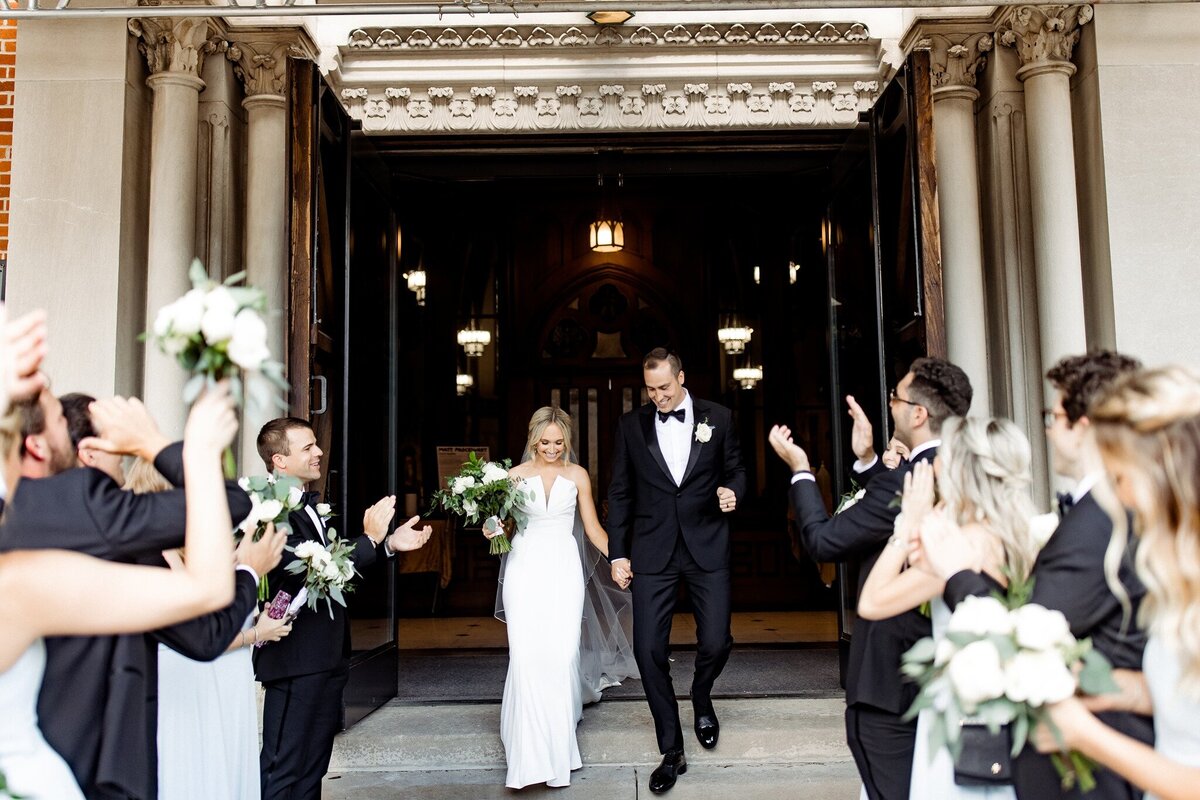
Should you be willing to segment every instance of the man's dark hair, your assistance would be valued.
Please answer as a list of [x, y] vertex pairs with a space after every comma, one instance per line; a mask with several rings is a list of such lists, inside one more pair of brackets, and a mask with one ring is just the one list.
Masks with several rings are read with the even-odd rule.
[[678, 355], [664, 347], [657, 347], [647, 353], [643, 361], [643, 369], [648, 370], [655, 369], [664, 361], [669, 363], [673, 376], [677, 377], [682, 370], [682, 362]]
[[1138, 359], [1108, 350], [1098, 350], [1082, 355], [1065, 357], [1056, 363], [1045, 375], [1055, 388], [1062, 393], [1062, 402], [1068, 421], [1072, 425], [1085, 416], [1092, 401], [1106, 389], [1119, 377], [1142, 368], [1142, 364]]
[[293, 417], [284, 417], [271, 420], [264, 425], [258, 434], [256, 442], [257, 450], [269, 473], [274, 470], [272, 459], [275, 454], [287, 456], [291, 453], [288, 440], [288, 431], [295, 428], [314, 429], [309, 421]]
[[935, 434], [940, 433], [943, 422], [953, 416], [965, 416], [970, 408], [973, 392], [969, 379], [960, 367], [941, 358], [924, 357], [914, 360], [909, 371], [914, 377], [908, 389], [909, 400], [924, 407], [928, 414], [930, 431]]
[[41, 434], [46, 430], [46, 423], [45, 414], [40, 404], [40, 393], [30, 399], [13, 403], [12, 407], [20, 414], [21, 425], [19, 454], [23, 459], [28, 453], [26, 442], [27, 437]]
[[64, 415], [66, 419], [69, 433], [73, 446], [77, 449], [83, 439], [97, 435], [91, 417], [89, 408], [96, 398], [82, 393], [70, 393], [63, 395], [60, 399]]

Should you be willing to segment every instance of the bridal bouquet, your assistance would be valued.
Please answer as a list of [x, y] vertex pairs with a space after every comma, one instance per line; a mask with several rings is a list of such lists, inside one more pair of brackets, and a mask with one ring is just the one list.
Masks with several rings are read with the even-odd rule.
[[297, 559], [286, 566], [286, 572], [295, 575], [304, 574], [308, 608], [315, 610], [320, 599], [325, 601], [331, 618], [333, 618], [332, 601], [346, 607], [344, 595], [352, 591], [354, 587], [350, 582], [357, 573], [351, 555], [355, 546], [350, 542], [338, 537], [331, 527], [326, 533], [327, 545], [311, 540], [305, 541], [293, 548], [286, 548], [294, 553]]
[[[1091, 646], [1090, 639], [1076, 640], [1063, 613], [1026, 602], [1031, 585], [1013, 583], [1008, 597], [967, 597], [957, 606], [941, 639], [926, 637], [915, 644], [903, 657], [901, 671], [920, 685], [920, 693], [904, 719], [914, 718], [922, 709], [931, 708], [936, 712], [929, 730], [931, 752], [947, 746], [957, 761], [961, 752], [964, 724], [984, 725], [995, 736], [1004, 724], [1011, 724], [1011, 756], [1018, 755], [1036, 724], [1043, 721], [1062, 740], [1045, 710], [1046, 706], [1074, 695], [1077, 685], [1089, 694], [1117, 691], [1108, 661]], [[1075, 751], [1064, 758], [1057, 754], [1052, 758], [1066, 788], [1077, 782], [1084, 792], [1095, 786], [1091, 762]]]
[[[447, 488], [434, 492], [430, 512], [440, 508], [450, 513], [465, 517], [468, 523], [475, 524], [482, 519], [503, 523], [509, 520], [519, 523], [522, 515], [519, 510], [520, 502], [532, 498], [521, 487], [521, 481], [509, 475], [510, 461], [496, 462], [480, 460], [473, 451], [459, 474], [447, 480]], [[497, 534], [490, 537], [489, 554], [498, 555], [511, 551], [509, 536]]]

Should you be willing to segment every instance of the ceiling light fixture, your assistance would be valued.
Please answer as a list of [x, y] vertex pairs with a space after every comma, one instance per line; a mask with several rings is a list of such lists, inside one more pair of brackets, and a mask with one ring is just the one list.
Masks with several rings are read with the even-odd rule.
[[733, 375], [734, 380], [738, 381], [742, 389], [754, 389], [757, 383], [763, 379], [763, 371], [761, 366], [747, 366], [749, 367], [734, 368]]

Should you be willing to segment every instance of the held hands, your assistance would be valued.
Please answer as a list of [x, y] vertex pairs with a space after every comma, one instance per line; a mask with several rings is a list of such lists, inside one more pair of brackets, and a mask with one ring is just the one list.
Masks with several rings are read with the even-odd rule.
[[720, 508], [723, 513], [730, 513], [736, 509], [737, 499], [735, 493], [731, 489], [724, 487], [718, 487], [716, 492]]
[[[98, 436], [84, 438], [79, 444], [79, 448], [88, 448], [114, 454], [139, 456], [152, 463], [160, 450], [170, 442], [163, 435], [141, 401], [136, 398], [113, 397], [93, 402], [88, 409]], [[232, 403], [227, 384], [223, 382], [217, 388], [207, 392], [194, 405], [187, 424], [185, 439], [191, 434], [191, 445], [202, 446], [199, 438], [206, 439], [224, 434], [212, 427], [215, 423], [216, 404], [227, 403], [232, 414]], [[198, 413], [204, 417], [205, 431], [193, 427], [193, 419]], [[228, 439], [232, 442], [232, 431]], [[218, 453], [225, 445], [217, 448]]]
[[799, 446], [793, 442], [791, 430], [786, 426], [776, 425], [771, 428], [768, 436], [768, 440], [776, 454], [788, 465], [792, 472], [805, 471], [810, 469], [809, 459], [805, 451]]
[[397, 528], [388, 539], [387, 547], [393, 552], [411, 551], [419, 549], [429, 540], [432, 530], [431, 526], [426, 525], [419, 529], [414, 526], [420, 521], [420, 516], [414, 516]]
[[852, 395], [847, 395], [848, 414], [853, 420], [851, 439], [852, 450], [857, 458], [864, 463], [872, 461], [875, 457], [873, 442], [873, 426], [866, 414]]
[[237, 564], [248, 566], [260, 577], [268, 574], [280, 562], [287, 535], [281, 530], [276, 530], [273, 523], [268, 523], [265, 530], [259, 540], [255, 542], [252, 534], [245, 534], [235, 551], [235, 560]]
[[625, 558], [612, 561], [611, 568], [611, 576], [614, 582], [622, 589], [628, 588], [631, 582], [633, 575], [630, 559]]
[[395, 506], [396, 498], [393, 494], [382, 498], [375, 504], [365, 510], [363, 520], [363, 531], [371, 540], [377, 546], [384, 538], [395, 513]]

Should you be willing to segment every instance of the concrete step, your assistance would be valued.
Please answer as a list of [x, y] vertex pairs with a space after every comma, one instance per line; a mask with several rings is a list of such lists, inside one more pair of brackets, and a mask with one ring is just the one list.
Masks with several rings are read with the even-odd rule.
[[[500, 704], [466, 704], [389, 704], [338, 737], [325, 789], [326, 800], [398, 797], [440, 799], [512, 797], [504, 787], [505, 757], [499, 734]], [[715, 705], [722, 724], [721, 742], [714, 751], [702, 750], [691, 735], [692, 713], [686, 702], [680, 705], [690, 769], [670, 795], [677, 800], [693, 797], [755, 799], [807, 797], [854, 800], [858, 791], [858, 777], [845, 741], [842, 700], [797, 698], [758, 698], [720, 701]], [[607, 700], [586, 708], [577, 733], [585, 767], [573, 774], [571, 794], [582, 798], [630, 798], [650, 796], [645, 783], [659, 760], [652, 719], [644, 700]], [[556, 790], [530, 787], [521, 796], [536, 798]]]

